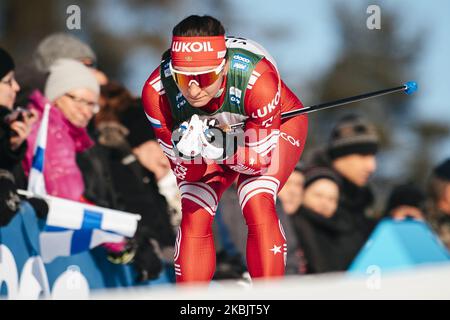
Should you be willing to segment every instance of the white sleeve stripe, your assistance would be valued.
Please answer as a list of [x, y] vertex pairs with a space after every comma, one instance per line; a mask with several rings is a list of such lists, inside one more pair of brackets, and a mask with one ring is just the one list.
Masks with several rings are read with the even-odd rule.
[[161, 125], [161, 122], [158, 120], [150, 116], [145, 112], [145, 114], [148, 120], [153, 124], [157, 125]]
[[160, 79], [159, 81], [154, 83], [153, 85], [152, 83], [152, 87], [156, 90], [155, 91], [159, 92], [164, 89], [163, 88], [162, 82]]
[[174, 149], [168, 148], [165, 146], [161, 144], [160, 145], [160, 146], [164, 153], [166, 153], [171, 156], [175, 157], [175, 154], [173, 150]]
[[176, 157], [167, 153], [163, 151], [164, 155], [166, 155], [171, 161], [175, 162], [176, 161]]
[[252, 73], [253, 74], [258, 77], [261, 75], [260, 73], [255, 70], [253, 70]]
[[251, 148], [258, 153], [261, 154], [265, 152], [269, 149], [277, 145], [277, 144], [279, 137], [280, 136], [276, 135], [272, 137], [271, 138], [271, 139], [262, 144], [258, 146], [253, 147], [249, 147]]
[[257, 76], [256, 78], [256, 76], [252, 74], [250, 77], [249, 82], [248, 80], [248, 84], [254, 85], [256, 82], [258, 78]]
[[264, 157], [268, 155], [272, 150], [276, 148], [277, 144], [272, 145], [269, 149], [268, 149], [264, 152], [260, 153], [260, 155]]
[[207, 211], [210, 215], [214, 216], [215, 215], [214, 210], [210, 207], [201, 199], [192, 194], [188, 194], [186, 193], [181, 195], [182, 200], [184, 198], [189, 200], [195, 203]]
[[150, 85], [154, 85], [153, 84], [161, 79], [160, 76], [157, 76], [157, 77], [149, 82]]
[[158, 138], [158, 143], [162, 144], [163, 145], [167, 148], [169, 149], [173, 149], [173, 146], [170, 145], [164, 142], [163, 140], [159, 139]]
[[273, 132], [272, 132], [268, 135], [259, 141], [246, 143], [247, 146], [254, 147], [259, 145], [265, 142], [271, 138], [272, 136], [276, 135], [280, 135], [280, 131], [278, 130], [273, 130]]

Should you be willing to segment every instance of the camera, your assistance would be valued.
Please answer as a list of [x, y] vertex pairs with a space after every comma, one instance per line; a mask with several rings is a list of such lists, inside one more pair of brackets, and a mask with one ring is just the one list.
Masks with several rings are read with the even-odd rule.
[[16, 121], [24, 121], [25, 117], [27, 117], [30, 115], [30, 111], [27, 110], [21, 107], [18, 107], [5, 117], [4, 120], [5, 123], [10, 124]]

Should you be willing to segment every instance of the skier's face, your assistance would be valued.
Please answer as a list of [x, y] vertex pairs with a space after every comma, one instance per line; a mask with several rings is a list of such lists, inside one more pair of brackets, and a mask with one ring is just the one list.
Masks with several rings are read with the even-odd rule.
[[[224, 77], [227, 72], [228, 63], [226, 63], [222, 70], [218, 74], [217, 79], [208, 86], [203, 87], [195, 80], [191, 81], [186, 85], [177, 84], [179, 89], [191, 106], [196, 107], [202, 107], [208, 104], [213, 98], [217, 97], [223, 83]], [[188, 72], [197, 73], [212, 70], [216, 67], [210, 67], [207, 66], [203, 67], [181, 67], [176, 69], [183, 72], [190, 73]]]
[[370, 177], [376, 170], [376, 160], [375, 155], [370, 154], [366, 155], [360, 154], [351, 154], [346, 156], [340, 157], [333, 161], [333, 166], [340, 174], [359, 187], [363, 187], [367, 184]]

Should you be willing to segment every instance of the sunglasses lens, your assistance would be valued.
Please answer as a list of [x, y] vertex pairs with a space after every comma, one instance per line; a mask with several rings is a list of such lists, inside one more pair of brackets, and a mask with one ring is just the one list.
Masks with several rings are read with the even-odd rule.
[[220, 77], [220, 73], [217, 74], [215, 71], [212, 71], [207, 73], [196, 75], [188, 75], [175, 72], [173, 72], [173, 76], [175, 81], [181, 89], [186, 89], [191, 85], [194, 80], [198, 86], [202, 88], [203, 88], [207, 87], [211, 85]]

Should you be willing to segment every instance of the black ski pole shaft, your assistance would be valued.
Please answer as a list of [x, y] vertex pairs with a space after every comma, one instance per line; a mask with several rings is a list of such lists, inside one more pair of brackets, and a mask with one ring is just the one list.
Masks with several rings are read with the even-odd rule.
[[[354, 96], [320, 104], [306, 107], [299, 109], [288, 111], [281, 114], [281, 118], [284, 119], [292, 117], [303, 114], [311, 113], [316, 111], [330, 108], [344, 105], [368, 99], [398, 92], [403, 91], [408, 94], [411, 94], [417, 90], [418, 86], [416, 82], [410, 81], [401, 86], [396, 87], [367, 93]], [[243, 126], [245, 122], [241, 122], [229, 126], [232, 129]]]

